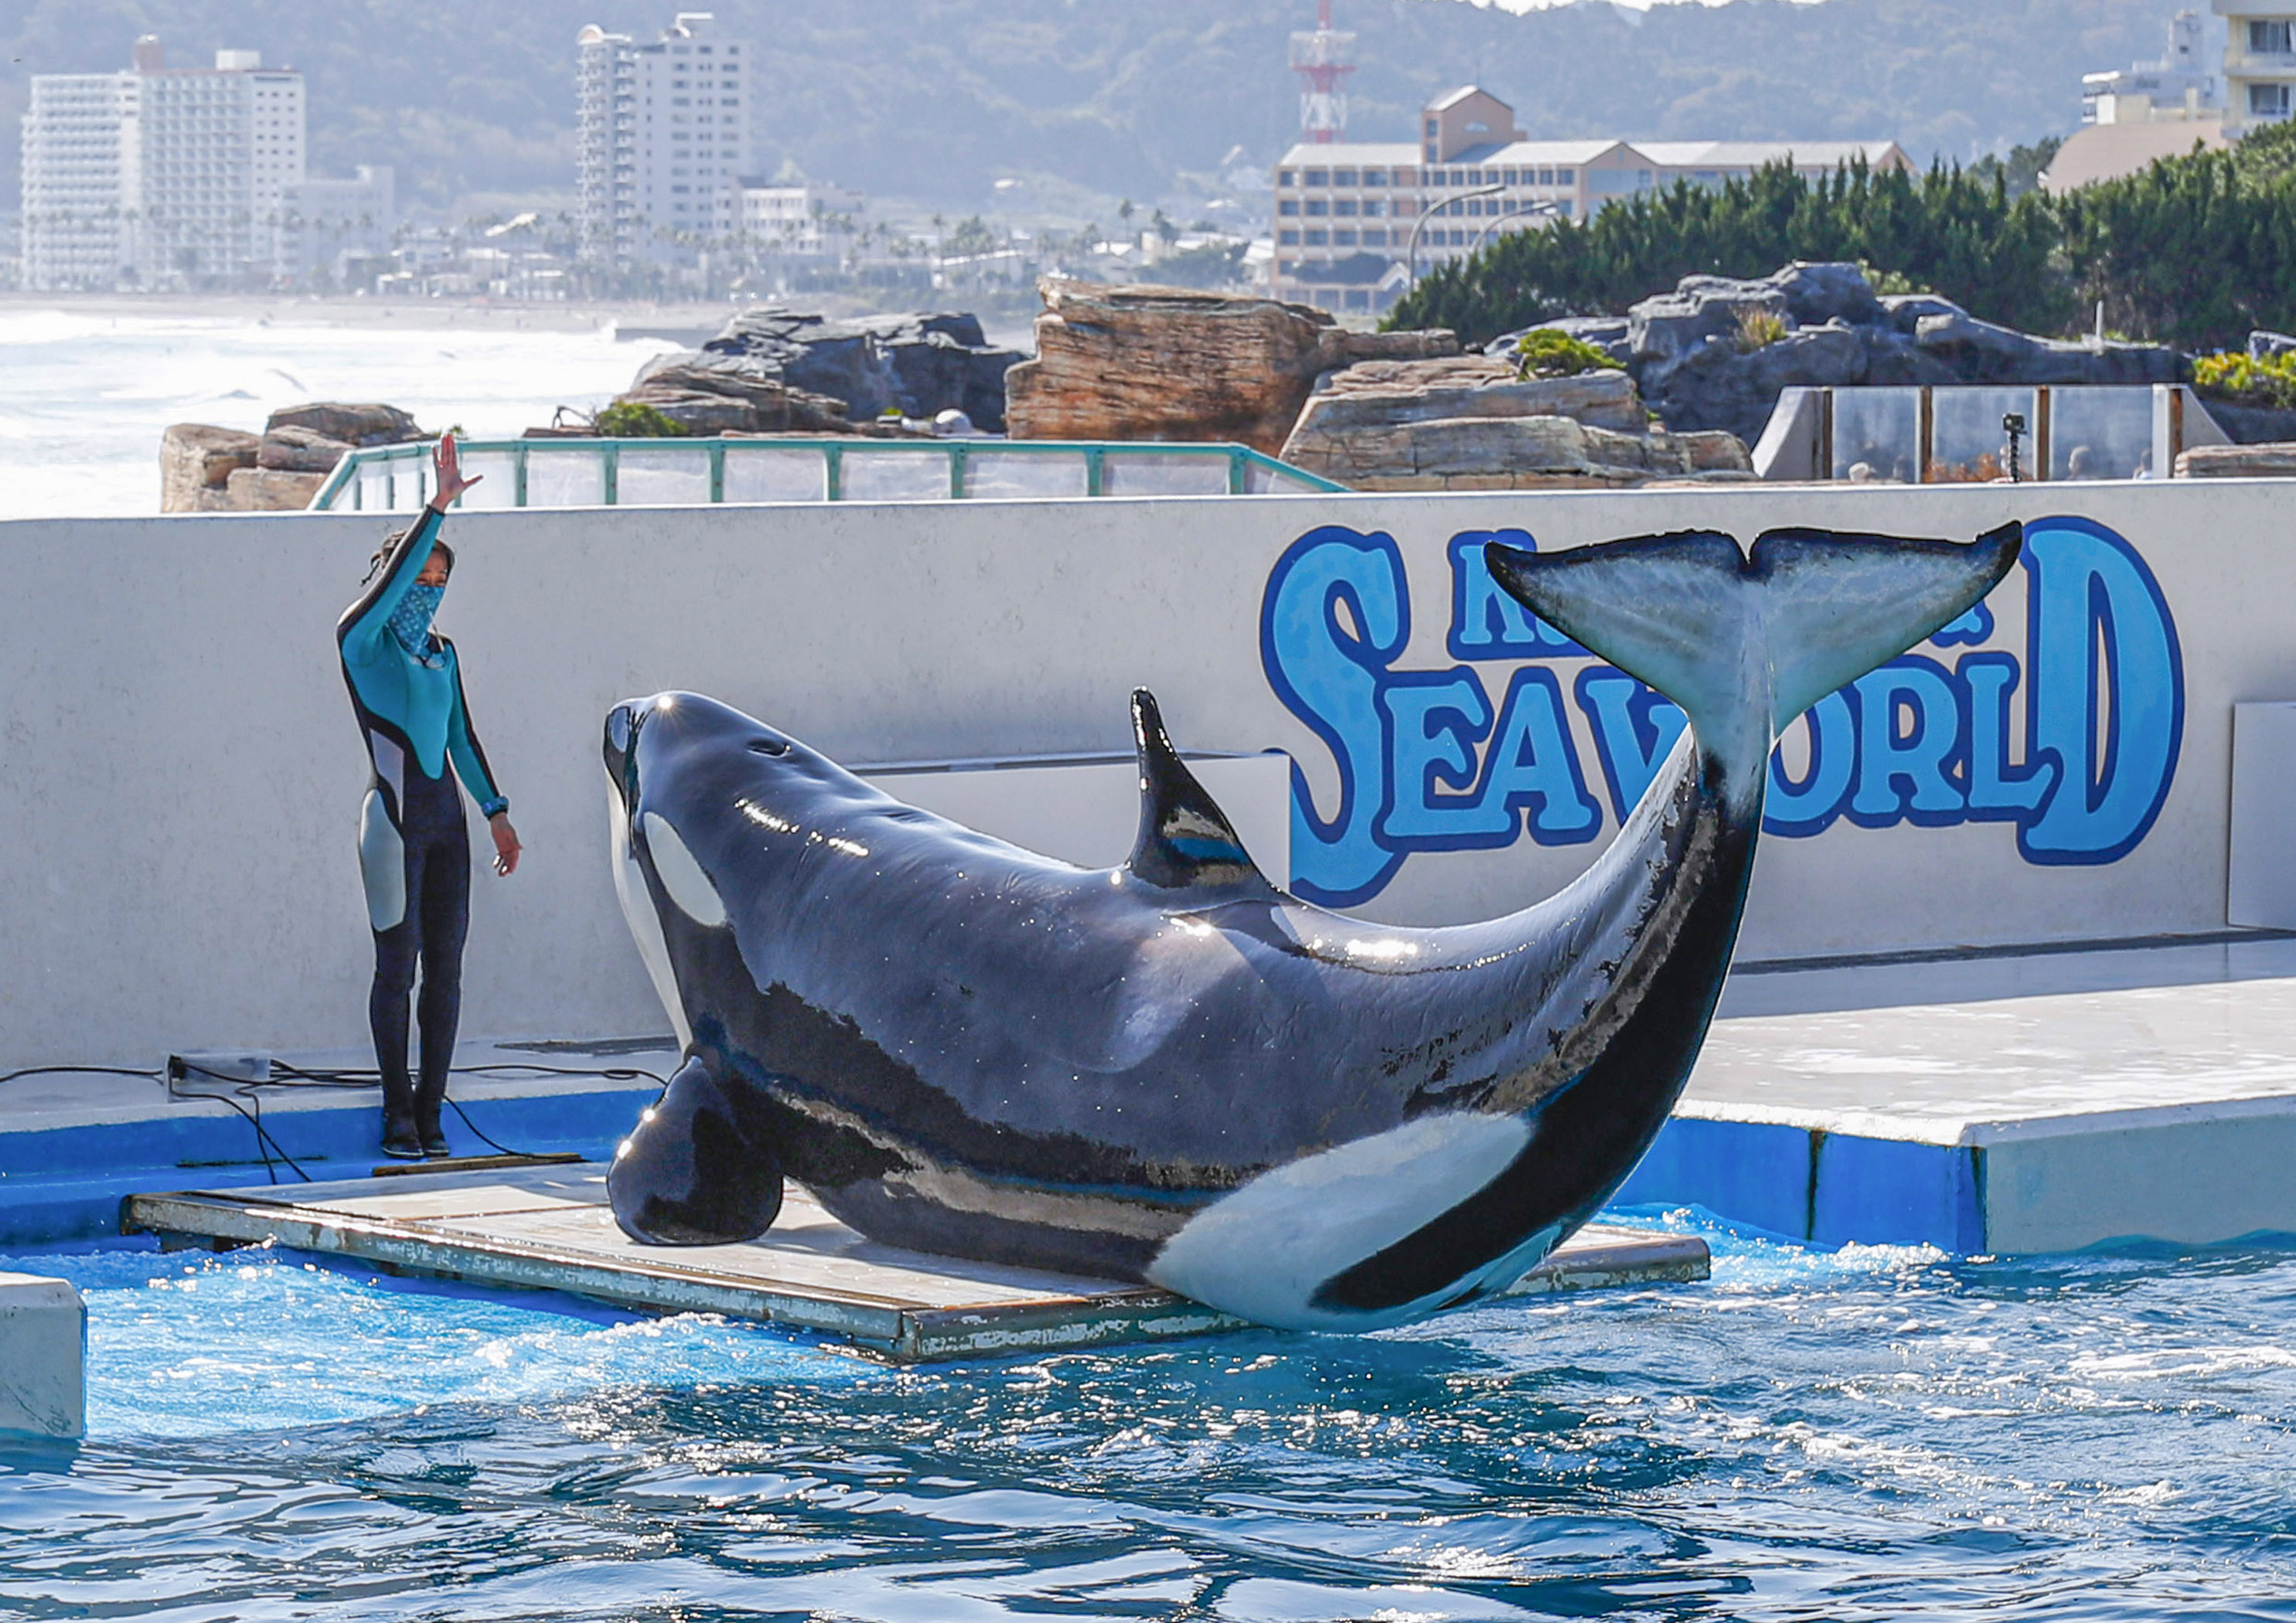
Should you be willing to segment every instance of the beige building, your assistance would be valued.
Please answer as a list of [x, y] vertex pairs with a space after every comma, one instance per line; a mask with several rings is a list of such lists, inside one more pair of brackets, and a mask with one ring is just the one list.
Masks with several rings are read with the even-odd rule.
[[1416, 143], [1304, 143], [1292, 148], [1276, 167], [1272, 290], [1276, 297], [1341, 313], [1375, 313], [1390, 307], [1428, 265], [1468, 255], [1495, 234], [1558, 219], [1583, 220], [1611, 201], [1682, 181], [1713, 185], [1790, 156], [1798, 170], [1815, 176], [1858, 158], [1876, 168], [1911, 168], [1906, 154], [1892, 142], [1723, 143], [1629, 143], [1613, 139], [1526, 140], [1508, 104], [1480, 88], [1464, 86], [1433, 100], [1423, 111]]
[[2038, 181], [2043, 190], [2052, 195], [2061, 195], [2086, 185], [2139, 173], [2159, 160], [2186, 155], [2196, 149], [2220, 150], [2229, 145], [2221, 123], [2214, 118], [2099, 123], [2083, 127], [2067, 139]]

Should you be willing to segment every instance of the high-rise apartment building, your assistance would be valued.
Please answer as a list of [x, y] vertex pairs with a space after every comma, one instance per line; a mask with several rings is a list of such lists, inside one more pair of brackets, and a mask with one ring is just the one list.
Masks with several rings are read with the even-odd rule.
[[742, 230], [739, 178], [750, 166], [754, 53], [747, 42], [726, 38], [709, 12], [680, 12], [658, 40], [643, 44], [591, 25], [578, 35], [578, 187], [586, 255], [603, 261], [681, 258]]
[[2283, 121], [2296, 114], [2296, 0], [2213, 0], [2214, 12], [2226, 18], [2228, 25], [2224, 76], [2226, 83], [2225, 134], [2236, 137], [2263, 125]]
[[306, 106], [302, 75], [291, 70], [266, 70], [255, 51], [221, 50], [212, 70], [138, 69], [134, 127], [127, 135], [137, 214], [133, 232], [137, 271], [146, 286], [190, 286], [220, 281], [244, 283], [268, 280], [278, 263], [283, 193], [306, 178]]
[[23, 193], [26, 284], [37, 289], [187, 287], [270, 280], [279, 265], [283, 196], [305, 180], [306, 118], [303, 80], [294, 70], [265, 70], [257, 51], [218, 50], [213, 69], [170, 69], [158, 39], [138, 40], [130, 70], [108, 75], [34, 76], [31, 105], [23, 120]]
[[128, 246], [122, 137], [135, 98], [134, 76], [118, 73], [94, 75], [36, 75], [31, 79], [29, 107], [22, 120], [21, 193], [24, 286], [37, 291], [112, 290], [133, 258]]

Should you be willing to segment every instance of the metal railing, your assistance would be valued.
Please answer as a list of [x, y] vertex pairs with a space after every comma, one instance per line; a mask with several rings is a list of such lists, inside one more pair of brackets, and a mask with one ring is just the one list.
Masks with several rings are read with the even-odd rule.
[[[888, 439], [791, 438], [468, 439], [460, 443], [463, 470], [486, 476], [457, 505], [465, 509], [827, 501], [928, 501], [958, 499], [1341, 492], [1348, 488], [1241, 445], [980, 439]], [[357, 449], [341, 459], [308, 505], [312, 511], [412, 512], [429, 499], [431, 445], [414, 443]]]

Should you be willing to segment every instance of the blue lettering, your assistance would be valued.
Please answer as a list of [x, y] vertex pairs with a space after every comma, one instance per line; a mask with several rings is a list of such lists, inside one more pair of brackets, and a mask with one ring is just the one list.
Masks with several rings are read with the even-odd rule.
[[1488, 734], [1492, 718], [1488, 695], [1472, 671], [1463, 668], [1452, 671], [1391, 674], [1381, 685], [1377, 699], [1390, 723], [1390, 800], [1375, 826], [1384, 843], [1436, 849], [1508, 843], [1514, 833], [1511, 819], [1503, 818], [1496, 828], [1488, 826], [1479, 801], [1464, 794], [1440, 795], [1438, 783], [1463, 791], [1474, 786], [1476, 743]]
[[1857, 787], [1849, 806], [1851, 820], [1866, 826], [1882, 826], [1903, 819], [1931, 826], [1960, 821], [1965, 809], [1964, 796], [1948, 774], [1961, 743], [1961, 711], [1954, 684], [1943, 668], [1923, 658], [1907, 656], [1867, 674], [1850, 684], [1857, 696], [1859, 742]]
[[1958, 644], [1972, 645], [1981, 643], [1989, 638], [1996, 624], [1989, 607], [1981, 602], [1934, 633], [1929, 640], [1934, 645], [1943, 649]]
[[1533, 839], [1542, 844], [1581, 843], [1596, 837], [1603, 822], [1600, 807], [1588, 795], [1563, 712], [1559, 684], [1552, 669], [1526, 666], [1513, 673], [1488, 756], [1477, 804], [1485, 822], [1504, 830], [1507, 842], [1516, 835], [1520, 808], [1534, 807], [1529, 825]]
[[1981, 652], [1964, 656], [1955, 674], [1967, 696], [1969, 730], [1967, 806], [1971, 819], [2027, 821], [2047, 800], [2060, 773], [2055, 757], [2045, 757], [2020, 770], [2009, 762], [2009, 701], [2020, 679], [2015, 660], [2005, 652]]
[[[1588, 656], [1496, 587], [1482, 558], [1489, 541], [1530, 548], [1523, 530], [1461, 531], [1447, 543], [1452, 615], [1446, 643], [1459, 664], [1436, 671], [1395, 671], [1410, 635], [1408, 577], [1392, 537], [1327, 525], [1299, 537], [1272, 570], [1262, 607], [1262, 661], [1275, 693], [1330, 750], [1339, 791], [1331, 816], [1319, 815], [1302, 769], [1293, 766], [1293, 889], [1306, 898], [1344, 907], [1382, 891], [1410, 851], [1503, 848], [1528, 832], [1541, 844], [1582, 843], [1603, 832], [1605, 807], [1623, 825], [1686, 730], [1682, 710], [1642, 683]], [[2145, 837], [2169, 791], [2181, 744], [2183, 676], [2176, 627], [2152, 574], [2125, 539], [2087, 520], [2057, 516], [2026, 527], [2027, 621], [2023, 655], [1984, 647], [1999, 627], [1981, 603], [1933, 635], [1932, 648], [1964, 647], [1956, 668], [1909, 654], [1821, 700], [1798, 721], [1807, 742], [1798, 778], [1772, 753], [1764, 828], [1789, 839], [1816, 836], [1845, 815], [1861, 827], [2012, 822], [2022, 857], [2037, 864], [2109, 864]], [[1595, 747], [1604, 795], [1590, 794], [1554, 660], [1582, 660], [1571, 692]], [[2013, 759], [2012, 701], [2024, 685], [2023, 760]], [[1496, 710], [1480, 665], [1513, 666]]]
[[1447, 549], [1452, 586], [1452, 618], [1446, 644], [1453, 658], [1463, 660], [1488, 660], [1509, 657], [1584, 654], [1584, 649], [1538, 619], [1497, 584], [1485, 562], [1484, 547], [1493, 541], [1524, 551], [1536, 551], [1536, 541], [1521, 529], [1463, 531], [1452, 537]]
[[1580, 672], [1574, 687], [1577, 702], [1592, 725], [1597, 756], [1614, 816], [1622, 825], [1631, 807], [1641, 799], [1687, 725], [1684, 711], [1644, 684], [1611, 667], [1597, 665]]
[[2019, 827], [2019, 848], [2027, 860], [2046, 865], [2116, 862], [2144, 837], [2167, 798], [2180, 749], [2184, 700], [2180, 650], [2172, 618], [2151, 571], [2124, 539], [2103, 527], [2079, 518], [2054, 517], [2027, 526], [2021, 562], [2028, 572], [2028, 752], [2032, 760], [2053, 759], [2057, 776], [2037, 819]]
[[1787, 774], [1782, 749], [1772, 751], [1764, 824], [1765, 832], [1787, 837], [1809, 837], [1822, 832], [1838, 817], [1856, 776], [1858, 754], [1857, 728], [1849, 702], [1841, 690], [1820, 700], [1793, 725], [1802, 726], [1808, 735], [1808, 766], [1799, 783]]
[[1372, 824], [1387, 795], [1386, 743], [1377, 697], [1381, 677], [1408, 641], [1408, 591], [1402, 555], [1390, 536], [1326, 525], [1303, 535], [1278, 559], [1264, 594], [1261, 631], [1263, 668], [1280, 701], [1332, 750], [1339, 780], [1339, 806], [1329, 821], [1317, 816], [1308, 784], [1296, 762], [1292, 773], [1292, 889], [1305, 898], [1333, 906], [1351, 906], [1379, 893], [1404, 858], [1378, 843]]

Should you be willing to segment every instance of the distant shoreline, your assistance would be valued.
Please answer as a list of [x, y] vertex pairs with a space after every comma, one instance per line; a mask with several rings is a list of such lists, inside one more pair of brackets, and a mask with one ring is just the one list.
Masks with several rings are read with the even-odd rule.
[[[0, 318], [47, 311], [86, 316], [223, 320], [276, 325], [413, 332], [589, 332], [611, 328], [622, 337], [663, 337], [692, 347], [718, 332], [735, 311], [776, 304], [840, 317], [878, 311], [966, 308], [968, 301], [960, 295], [892, 296], [874, 303], [843, 294], [802, 293], [721, 302], [652, 303], [635, 300], [518, 301], [397, 299], [350, 297], [88, 293], [74, 294], [0, 291]], [[983, 315], [988, 339], [1033, 355], [1035, 346], [1029, 319]]]
[[636, 301], [505, 301], [387, 299], [348, 297], [214, 295], [60, 294], [52, 292], [0, 291], [0, 316], [53, 311], [86, 316], [236, 320], [274, 324], [430, 331], [592, 332], [604, 327], [685, 330], [719, 327], [738, 306], [723, 303], [652, 304]]

